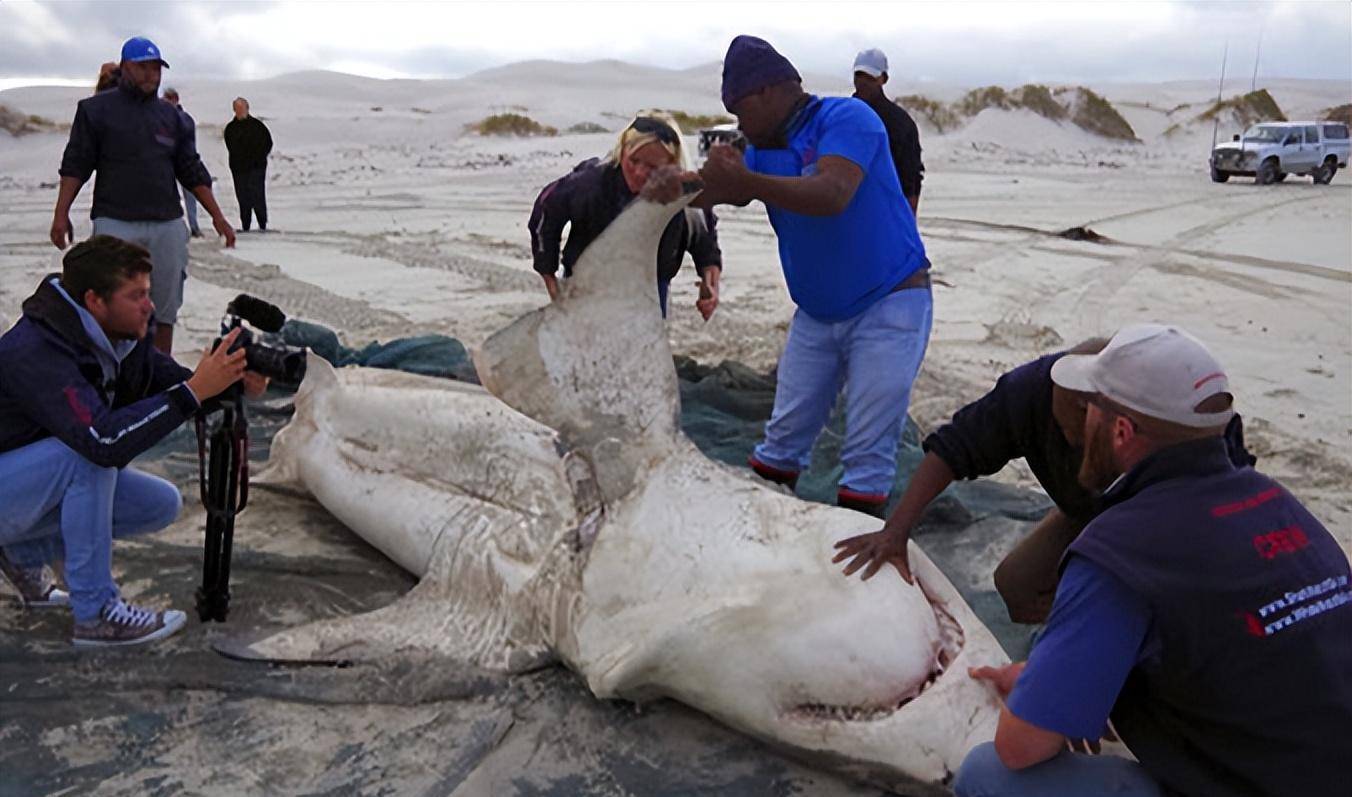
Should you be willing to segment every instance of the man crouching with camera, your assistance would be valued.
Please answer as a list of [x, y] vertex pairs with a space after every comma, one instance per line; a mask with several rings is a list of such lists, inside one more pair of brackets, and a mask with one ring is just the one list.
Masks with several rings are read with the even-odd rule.
[[[244, 350], [229, 351], [240, 330], [234, 330], [190, 372], [155, 348], [150, 293], [151, 260], [147, 249], [101, 234], [72, 247], [64, 257], [62, 274], [47, 276], [23, 306], [23, 317], [0, 340], [0, 574], [16, 588], [23, 604], [30, 607], [70, 606], [74, 617], [73, 643], [78, 646], [128, 646], [165, 638], [184, 626], [185, 613], [173, 610], [155, 611], [124, 602], [111, 574], [112, 539], [159, 531], [175, 520], [183, 504], [178, 488], [169, 482], [128, 467], [129, 463], [198, 412], [204, 403], [242, 379], [247, 396], [262, 395], [268, 379], [247, 371]], [[67, 593], [55, 586], [49, 563], [63, 558]]]

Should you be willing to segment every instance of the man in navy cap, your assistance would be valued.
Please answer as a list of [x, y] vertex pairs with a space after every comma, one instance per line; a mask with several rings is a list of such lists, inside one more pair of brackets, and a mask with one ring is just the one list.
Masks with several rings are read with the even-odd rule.
[[212, 218], [214, 227], [232, 247], [236, 236], [211, 193], [211, 177], [197, 153], [192, 132], [177, 109], [157, 98], [163, 68], [168, 67], [155, 43], [137, 36], [123, 43], [120, 66], [121, 76], [116, 90], [104, 91], [79, 102], [59, 172], [61, 179], [49, 239], [61, 250], [74, 241], [69, 211], [83, 184], [97, 171], [91, 215], [94, 235], [105, 234], [143, 246], [150, 252], [153, 269], [151, 287], [156, 319], [155, 346], [169, 354], [186, 275], [188, 232], [179, 200], [178, 184], [189, 189]]
[[749, 143], [745, 156], [726, 145], [712, 147], [701, 175], [706, 187], [696, 205], [764, 203], [778, 238], [781, 263], [796, 310], [778, 369], [778, 383], [773, 414], [749, 463], [762, 478], [793, 486], [843, 387], [845, 395], [846, 429], [837, 504], [878, 515], [884, 510], [895, 475], [895, 455], [913, 384], [927, 347], [932, 321], [928, 260], [892, 162], [886, 130], [876, 113], [857, 98], [818, 98], [804, 92], [797, 70], [767, 42], [752, 36], [738, 36], [730, 45], [723, 66], [722, 99]]

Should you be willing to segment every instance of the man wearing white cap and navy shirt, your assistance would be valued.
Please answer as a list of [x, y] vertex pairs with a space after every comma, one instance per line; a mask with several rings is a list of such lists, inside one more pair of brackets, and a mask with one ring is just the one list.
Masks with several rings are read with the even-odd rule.
[[117, 89], [104, 91], [79, 102], [59, 171], [60, 183], [50, 234], [51, 242], [61, 250], [74, 241], [69, 211], [83, 184], [97, 171], [91, 215], [94, 235], [105, 234], [145, 247], [150, 252], [153, 268], [151, 288], [155, 312], [155, 345], [161, 352], [171, 353], [173, 325], [182, 302], [183, 283], [186, 278], [188, 236], [178, 192], [179, 184], [190, 190], [211, 217], [216, 231], [233, 247], [235, 234], [211, 193], [211, 177], [196, 151], [193, 135], [178, 110], [158, 98], [162, 69], [168, 67], [158, 47], [148, 39], [136, 36], [123, 43], [120, 66], [121, 76]]
[[913, 214], [917, 212], [924, 172], [918, 128], [912, 118], [902, 107], [885, 96], [882, 88], [888, 81], [888, 59], [880, 49], [866, 49], [857, 54], [853, 68], [854, 97], [868, 104], [881, 119], [886, 129], [892, 158], [905, 196]]
[[[1052, 379], [1064, 388], [1092, 394], [1085, 425], [1086, 451], [1080, 477], [1085, 486], [1103, 490], [1104, 508], [1068, 549], [1051, 617], [1027, 664], [974, 668], [972, 677], [989, 680], [1006, 699], [993, 744], [978, 745], [964, 761], [953, 786], [959, 797], [978, 795], [1292, 795], [1345, 793], [1352, 776], [1345, 731], [1352, 726], [1352, 585], [1348, 560], [1326, 529], [1285, 489], [1253, 468], [1234, 465], [1221, 436], [1234, 411], [1226, 372], [1200, 342], [1175, 326], [1139, 325], [1122, 329], [1098, 355], [1066, 355], [1052, 367]], [[1095, 748], [1110, 718], [1117, 734], [1139, 761], [1069, 752], [1066, 744], [1088, 740]]]

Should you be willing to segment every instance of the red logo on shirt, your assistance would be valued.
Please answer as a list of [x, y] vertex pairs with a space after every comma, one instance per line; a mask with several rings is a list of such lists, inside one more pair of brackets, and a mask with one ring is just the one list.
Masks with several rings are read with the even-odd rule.
[[1264, 559], [1271, 560], [1280, 554], [1287, 553], [1293, 553], [1307, 546], [1309, 542], [1307, 535], [1297, 525], [1288, 527], [1253, 537], [1253, 544], [1259, 555]]
[[1260, 638], [1266, 636], [1266, 631], [1263, 624], [1259, 618], [1253, 614], [1248, 612], [1241, 612], [1240, 616], [1244, 621], [1247, 632], [1252, 636]]
[[87, 426], [92, 423], [92, 414], [88, 408], [84, 405], [80, 398], [78, 390], [74, 387], [68, 386], [63, 391], [69, 406], [78, 421], [83, 425]]
[[1252, 509], [1278, 497], [1281, 493], [1280, 488], [1274, 487], [1238, 502], [1216, 506], [1211, 509], [1212, 516], [1218, 518], [1225, 517]]

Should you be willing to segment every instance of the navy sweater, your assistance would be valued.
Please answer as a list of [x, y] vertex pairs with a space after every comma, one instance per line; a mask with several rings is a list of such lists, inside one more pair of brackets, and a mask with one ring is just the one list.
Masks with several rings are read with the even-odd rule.
[[[990, 393], [957, 411], [950, 422], [923, 440], [924, 451], [935, 453], [948, 465], [957, 479], [972, 479], [996, 473], [1014, 459], [1023, 458], [1050, 498], [1066, 515], [1082, 523], [1092, 518], [1097, 510], [1097, 497], [1077, 482], [1083, 451], [1070, 445], [1053, 417], [1051, 367], [1064, 353], [1054, 353], [1025, 364], [1001, 376]], [[1244, 448], [1242, 422], [1236, 415], [1225, 433], [1227, 448], [1235, 465], [1250, 465], [1254, 460]]]
[[921, 156], [922, 150], [917, 126], [911, 116], [899, 105], [885, 97], [875, 101], [867, 101], [855, 93], [855, 97], [862, 100], [879, 115], [887, 131], [890, 151], [905, 197], [919, 197], [925, 171]]
[[153, 347], [154, 327], [122, 361], [114, 380], [106, 380], [99, 359], [74, 307], [49, 283], [54, 275], [46, 277], [33, 296], [24, 302], [22, 319], [0, 338], [0, 454], [53, 436], [99, 467], [123, 467], [162, 439], [198, 410], [197, 400], [183, 383], [193, 373]]
[[164, 221], [182, 217], [178, 183], [190, 189], [211, 183], [211, 177], [201, 160], [184, 116], [173, 106], [153, 96], [146, 96], [123, 84], [116, 89], [106, 90], [79, 102], [58, 174], [77, 179], [83, 184], [97, 171], [90, 218], [104, 217], [126, 221]]

